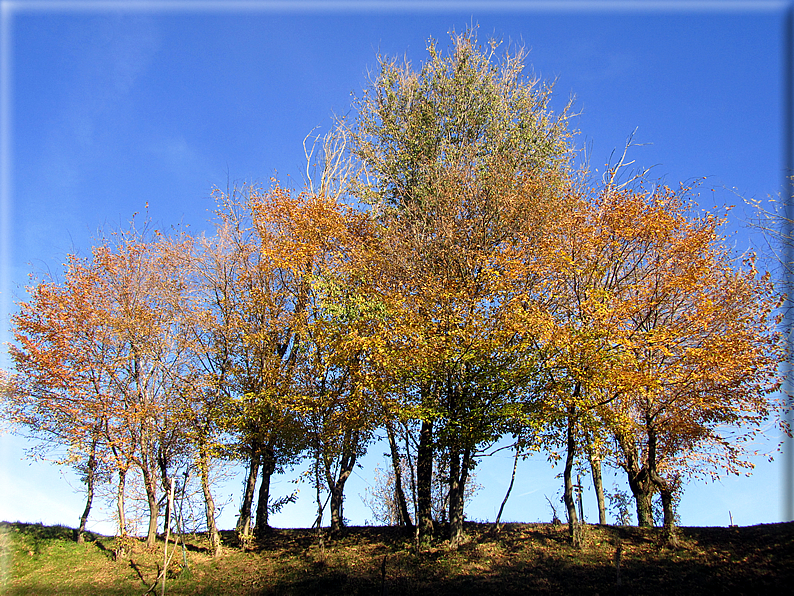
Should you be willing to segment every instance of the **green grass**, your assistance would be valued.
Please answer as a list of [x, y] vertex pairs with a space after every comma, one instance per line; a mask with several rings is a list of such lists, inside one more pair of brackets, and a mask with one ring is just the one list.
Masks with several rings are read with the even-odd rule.
[[[307, 530], [275, 530], [247, 551], [240, 548], [231, 532], [224, 533], [224, 552], [214, 559], [203, 536], [188, 536], [184, 567], [181, 545], [171, 562], [166, 585], [168, 594], [280, 594], [445, 594], [457, 596], [490, 593], [504, 595], [533, 593], [556, 594], [681, 594], [766, 593], [794, 581], [794, 523], [735, 528], [681, 528], [679, 549], [665, 547], [660, 530], [605, 526], [587, 526], [585, 546], [579, 550], [569, 545], [565, 527], [542, 524], [507, 524], [498, 535], [482, 524], [467, 524], [468, 541], [454, 551], [443, 541], [417, 554], [410, 537], [397, 528], [349, 528], [333, 539], [326, 538], [321, 549], [315, 532]], [[145, 594], [154, 584], [163, 559], [162, 540], [151, 550], [141, 541], [132, 540], [123, 556], [113, 554], [120, 544], [112, 537], [89, 535], [84, 545], [74, 542], [69, 527], [0, 522], [0, 594], [33, 594], [44, 596], [59, 594]], [[615, 555], [618, 538], [621, 545], [621, 583], [618, 587]], [[159, 583], [153, 593], [161, 594]]]

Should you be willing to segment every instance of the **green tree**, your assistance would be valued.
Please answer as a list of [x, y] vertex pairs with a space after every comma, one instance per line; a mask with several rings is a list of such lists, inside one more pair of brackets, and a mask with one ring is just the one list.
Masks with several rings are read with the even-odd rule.
[[[381, 229], [380, 250], [375, 267], [381, 271], [380, 289], [384, 302], [389, 304], [390, 370], [396, 385], [403, 385], [404, 407], [420, 422], [417, 469], [418, 523], [422, 538], [432, 535], [431, 486], [434, 451], [439, 445], [449, 453], [450, 536], [455, 543], [462, 533], [464, 489], [478, 446], [496, 439], [504, 430], [504, 421], [515, 413], [514, 405], [531, 375], [532, 358], [528, 356], [531, 310], [522, 306], [535, 278], [525, 270], [532, 256], [532, 244], [562, 193], [571, 156], [566, 111], [555, 117], [549, 108], [551, 88], [522, 77], [524, 52], [498, 54], [498, 43], [479, 47], [474, 31], [452, 36], [452, 46], [445, 56], [431, 39], [427, 47], [430, 57], [418, 73], [394, 60], [381, 59], [379, 76], [358, 102], [352, 149], [364, 168], [354, 194], [369, 204]], [[514, 321], [527, 323], [517, 330]]]

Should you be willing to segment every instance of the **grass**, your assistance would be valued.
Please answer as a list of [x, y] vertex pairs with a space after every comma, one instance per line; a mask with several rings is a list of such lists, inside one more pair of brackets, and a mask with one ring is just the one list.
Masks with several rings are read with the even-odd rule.
[[[456, 551], [443, 542], [417, 554], [410, 536], [398, 528], [350, 527], [320, 547], [315, 530], [276, 530], [244, 551], [230, 532], [224, 532], [224, 554], [213, 559], [204, 536], [187, 536], [184, 555], [180, 546], [170, 564], [166, 585], [168, 594], [296, 595], [301, 594], [432, 594], [460, 596], [495, 593], [501, 596], [531, 593], [556, 594], [754, 594], [768, 592], [794, 581], [794, 523], [728, 528], [680, 528], [680, 548], [665, 547], [660, 530], [610, 526], [587, 526], [583, 549], [570, 546], [565, 526], [545, 524], [508, 524], [497, 535], [485, 524], [466, 524], [467, 541]], [[72, 529], [61, 526], [1, 522], [0, 527], [0, 594], [33, 594], [44, 596], [59, 594], [143, 594], [153, 587], [163, 561], [162, 540], [151, 550], [143, 542], [131, 540], [124, 555], [116, 557], [119, 542], [113, 537], [89, 535], [84, 545], [72, 541]], [[620, 585], [615, 560], [617, 545], [621, 544]], [[150, 593], [161, 594], [160, 584]]]

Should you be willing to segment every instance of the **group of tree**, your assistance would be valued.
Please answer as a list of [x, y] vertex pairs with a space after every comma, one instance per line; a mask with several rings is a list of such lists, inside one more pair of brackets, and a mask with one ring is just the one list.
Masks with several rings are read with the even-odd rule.
[[306, 461], [316, 490], [319, 526], [327, 501], [333, 530], [342, 526], [345, 482], [375, 436], [385, 435], [390, 447], [395, 522], [414, 528], [422, 542], [434, 535], [434, 519], [444, 518], [453, 544], [462, 537], [467, 481], [490, 446], [511, 436], [517, 458], [537, 450], [564, 459], [563, 493], [572, 539], [579, 540], [573, 473], [576, 462], [587, 462], [597, 489], [601, 524], [606, 522], [600, 476], [603, 463], [625, 470], [641, 525], [652, 525], [651, 498], [660, 494], [666, 528], [673, 529], [675, 501], [687, 477], [733, 473], [751, 467], [749, 438], [781, 414], [774, 396], [784, 352], [775, 317], [779, 302], [768, 276], [757, 274], [751, 254], [739, 260], [724, 246], [721, 217], [697, 210], [694, 188], [671, 189], [641, 176], [621, 181], [622, 169], [614, 166], [598, 181], [577, 166], [568, 108], [555, 115], [550, 108], [551, 87], [523, 76], [524, 52], [500, 52], [497, 42], [480, 46], [473, 31], [454, 36], [446, 54], [429, 42], [429, 58], [418, 71], [398, 60], [382, 58], [378, 75], [354, 106], [355, 118], [339, 124], [317, 147], [317, 173], [302, 190], [248, 186], [219, 193], [213, 233], [196, 237], [130, 228], [100, 239], [89, 257], [69, 256], [61, 277], [36, 280], [12, 321], [14, 375], [4, 381], [4, 414], [79, 468], [89, 490], [83, 532], [97, 482], [114, 483], [120, 534], [126, 533], [125, 501], [130, 482], [141, 484], [149, 510], [148, 541], [155, 541], [162, 492], [179, 468], [196, 470], [213, 549], [220, 549], [210, 470], [242, 462], [247, 469], [236, 530], [243, 536], [267, 531], [269, 513], [295, 497], [271, 498], [271, 476]]

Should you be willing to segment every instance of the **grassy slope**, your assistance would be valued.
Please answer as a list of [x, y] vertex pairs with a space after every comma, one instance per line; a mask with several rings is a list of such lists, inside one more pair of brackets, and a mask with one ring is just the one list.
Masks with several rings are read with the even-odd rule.
[[[456, 595], [495, 593], [502, 595], [533, 593], [566, 594], [580, 592], [590, 594], [750, 594], [767, 593], [794, 580], [794, 523], [734, 528], [681, 528], [681, 548], [660, 547], [660, 530], [589, 525], [583, 550], [569, 547], [564, 527], [541, 524], [509, 524], [496, 536], [487, 525], [466, 525], [470, 540], [457, 551], [450, 551], [443, 543], [417, 556], [408, 537], [396, 528], [350, 528], [320, 549], [316, 532], [305, 530], [274, 530], [268, 538], [245, 552], [236, 547], [232, 533], [225, 533], [225, 554], [213, 560], [201, 536], [187, 539], [186, 569], [180, 547], [169, 568], [167, 594], [443, 594]], [[5, 522], [0, 523], [0, 594], [144, 594], [153, 583], [162, 562], [162, 541], [155, 551], [148, 551], [142, 543], [135, 542], [130, 552], [114, 561], [115, 538], [95, 536], [81, 546], [72, 541], [70, 528]], [[622, 548], [620, 588], [614, 562], [618, 538]]]

